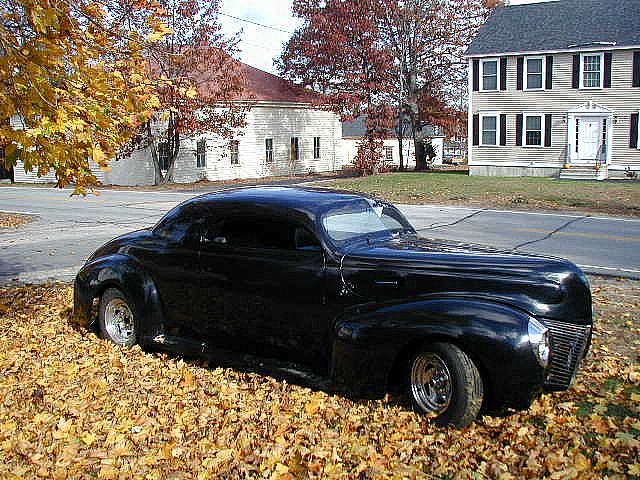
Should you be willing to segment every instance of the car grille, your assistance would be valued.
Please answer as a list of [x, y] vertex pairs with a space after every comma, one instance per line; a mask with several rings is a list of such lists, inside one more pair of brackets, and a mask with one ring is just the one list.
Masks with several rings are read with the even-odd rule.
[[551, 354], [551, 361], [547, 371], [547, 377], [545, 383], [545, 389], [550, 391], [567, 389], [570, 385], [590, 340], [591, 331], [591, 327], [587, 325], [580, 325], [553, 320], [545, 320], [543, 322], [550, 332]]

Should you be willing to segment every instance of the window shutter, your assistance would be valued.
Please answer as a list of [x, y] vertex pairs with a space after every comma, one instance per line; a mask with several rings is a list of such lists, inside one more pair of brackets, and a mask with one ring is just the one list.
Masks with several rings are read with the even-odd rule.
[[522, 146], [523, 128], [523, 114], [518, 114], [516, 117], [516, 145], [518, 146]]
[[479, 69], [479, 61], [478, 59], [474, 59], [472, 63], [472, 67], [473, 73], [472, 71], [473, 85], [473, 91], [479, 91], [479, 86], [480, 82], [479, 75], [480, 74]]
[[551, 146], [552, 136], [552, 116], [551, 114], [547, 114], [546, 116], [545, 114], [545, 141], [544, 143], [546, 147], [550, 147]]
[[573, 69], [572, 88], [576, 89], [579, 88], [580, 70], [580, 55], [576, 53], [573, 57]]
[[606, 52], [604, 55], [604, 80], [603, 84], [604, 88], [611, 88], [612, 72], [612, 52]]
[[517, 60], [517, 90], [523, 90], [524, 65], [524, 58], [520, 56]]
[[633, 87], [640, 87], [640, 51], [636, 51], [635, 53], [634, 51], [633, 62]]
[[500, 145], [502, 146], [506, 146], [507, 142], [506, 143], [507, 129], [507, 118], [506, 114], [501, 114], [500, 117]]
[[503, 91], [507, 90], [507, 58], [501, 58], [500, 61], [500, 90], [504, 90]]
[[552, 86], [553, 80], [553, 56], [547, 56], [546, 59], [546, 84], [545, 88], [549, 90], [552, 89], [553, 85]]
[[630, 140], [630, 148], [638, 148], [638, 137], [639, 117], [639, 113], [631, 114]]
[[473, 114], [473, 145], [475, 146], [479, 145], [480, 131], [479, 119], [479, 115], [475, 114], [474, 116]]

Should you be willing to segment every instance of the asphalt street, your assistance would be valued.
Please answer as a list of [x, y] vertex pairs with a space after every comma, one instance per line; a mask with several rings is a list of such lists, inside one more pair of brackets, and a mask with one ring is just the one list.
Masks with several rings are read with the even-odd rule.
[[[151, 192], [104, 190], [99, 196], [70, 197], [70, 191], [47, 188], [2, 186], [0, 190], [0, 211], [36, 215], [35, 221], [16, 229], [0, 229], [0, 284], [40, 282], [50, 280], [71, 280], [86, 258], [98, 247], [115, 236], [130, 231], [151, 226], [168, 210], [195, 194], [180, 192]], [[540, 253], [567, 258], [577, 263], [587, 272], [622, 276], [640, 279], [640, 219], [581, 215], [466, 208], [428, 205], [420, 206], [400, 206], [422, 236], [488, 245], [504, 249]]]

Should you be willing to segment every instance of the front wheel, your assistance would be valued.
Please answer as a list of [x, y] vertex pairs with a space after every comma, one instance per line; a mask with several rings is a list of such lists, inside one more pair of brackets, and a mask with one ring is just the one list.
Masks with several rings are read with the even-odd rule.
[[458, 427], [463, 427], [469, 424], [478, 416], [483, 400], [483, 383], [479, 372], [471, 358], [455, 345], [447, 343], [437, 342], [423, 345], [411, 356], [408, 367], [407, 384], [407, 391], [413, 407], [418, 412], [435, 417], [435, 423], [442, 426], [452, 425]]
[[133, 346], [136, 342], [137, 336], [134, 309], [125, 295], [119, 289], [111, 288], [105, 291], [100, 300], [99, 315], [99, 328], [102, 336], [116, 344], [127, 346]]

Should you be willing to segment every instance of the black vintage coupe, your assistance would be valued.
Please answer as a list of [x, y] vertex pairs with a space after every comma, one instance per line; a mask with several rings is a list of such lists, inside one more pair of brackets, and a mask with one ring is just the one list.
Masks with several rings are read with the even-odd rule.
[[195, 354], [221, 348], [299, 363], [329, 379], [332, 385], [360, 396], [381, 396], [395, 385], [403, 385], [415, 410], [435, 416], [437, 424], [463, 426], [474, 420], [483, 405], [488, 413], [505, 407], [526, 408], [540, 392], [568, 389], [588, 348], [592, 324], [591, 295], [587, 279], [576, 265], [561, 259], [515, 254], [480, 247], [420, 238], [405, 217], [393, 205], [359, 194], [322, 189], [269, 187], [236, 189], [204, 195], [184, 202], [165, 215], [155, 227], [118, 237], [94, 252], [75, 279], [75, 312], [93, 324], [105, 338], [122, 345], [140, 344], [184, 352], [186, 345]]

